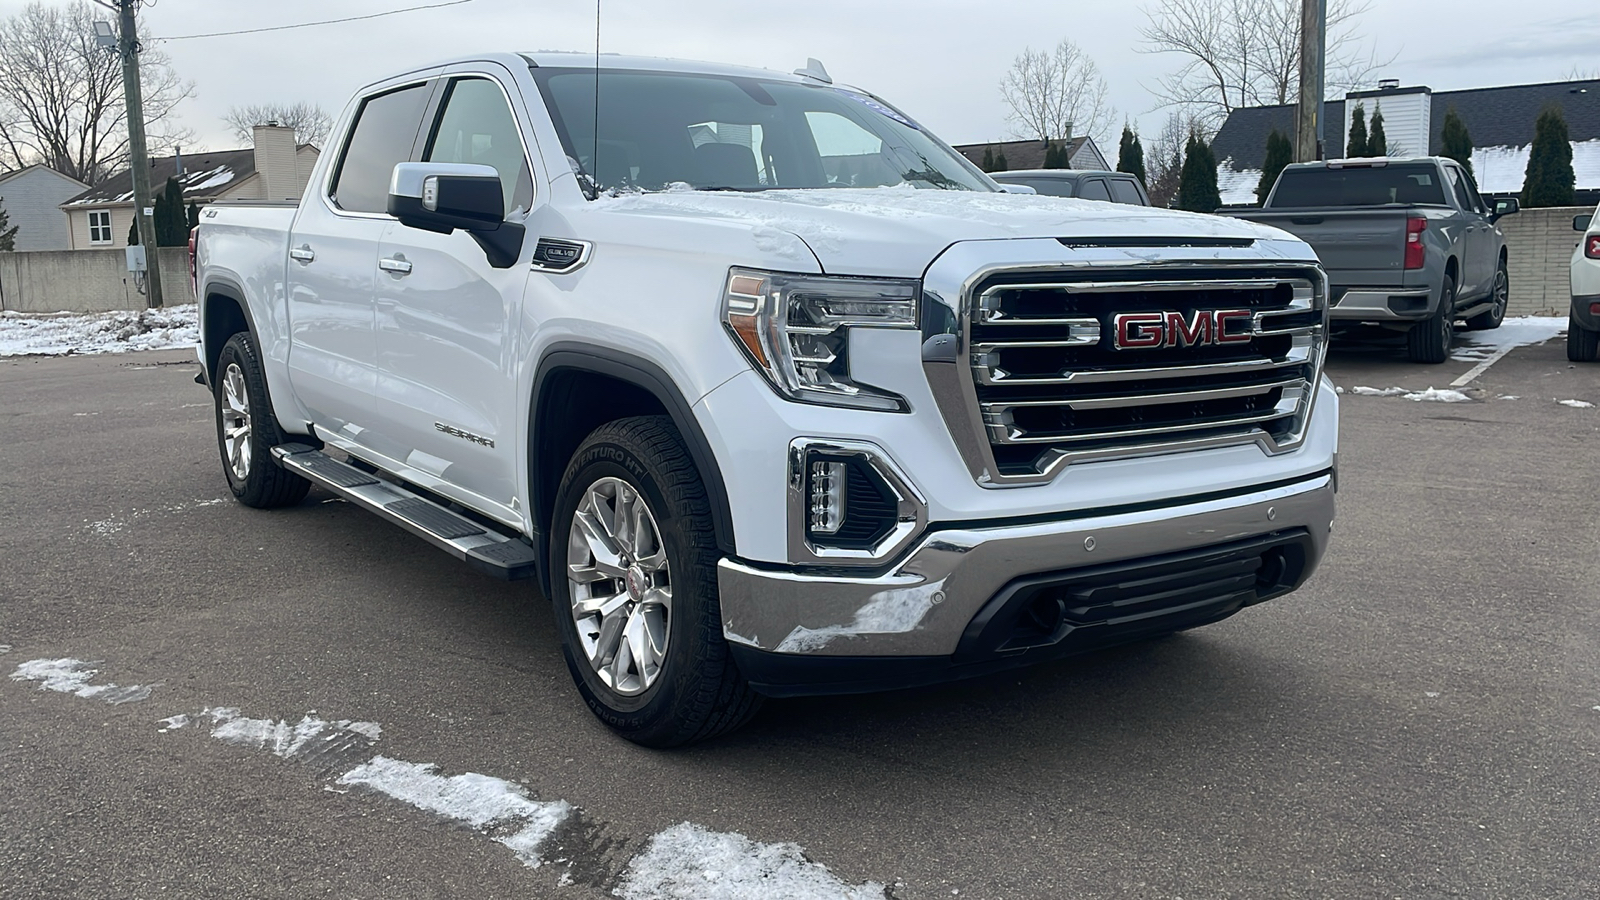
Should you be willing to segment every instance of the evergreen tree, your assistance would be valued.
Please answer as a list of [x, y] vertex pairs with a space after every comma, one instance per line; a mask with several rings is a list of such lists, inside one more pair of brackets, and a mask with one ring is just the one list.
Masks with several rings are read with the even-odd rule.
[[1210, 147], [1195, 134], [1191, 134], [1187, 144], [1181, 173], [1176, 208], [1198, 212], [1213, 212], [1221, 206], [1216, 158]]
[[1534, 139], [1526, 172], [1521, 204], [1528, 208], [1567, 206], [1572, 205], [1575, 182], [1568, 128], [1560, 108], [1555, 106], [1545, 107], [1537, 119]]
[[1374, 157], [1387, 157], [1388, 150], [1387, 141], [1383, 123], [1384, 119], [1381, 110], [1381, 104], [1377, 104], [1370, 124], [1370, 129], [1367, 144], [1368, 155]]
[[986, 146], [980, 168], [985, 172], [996, 172], [993, 148]]
[[199, 223], [199, 211], [195, 202], [191, 201], [188, 206], [187, 211], [187, 228], [191, 230], [197, 227]]
[[1441, 155], [1454, 160], [1461, 164], [1469, 174], [1473, 173], [1471, 158], [1473, 149], [1470, 134], [1453, 106], [1448, 109], [1441, 131]]
[[21, 226], [12, 226], [8, 228], [9, 222], [9, 215], [3, 205], [3, 198], [0, 198], [0, 252], [9, 252], [15, 250], [15, 238]]
[[183, 203], [182, 190], [175, 177], [169, 177], [161, 194], [156, 197], [154, 207], [154, 222], [157, 247], [186, 246], [187, 238], [186, 216]]
[[1292, 145], [1288, 137], [1274, 127], [1267, 139], [1262, 174], [1255, 192], [1258, 204], [1264, 204], [1283, 169], [1292, 161], [1293, 151]]
[[1368, 135], [1364, 107], [1361, 103], [1357, 101], [1352, 116], [1352, 121], [1345, 153], [1345, 158], [1357, 158], [1369, 156], [1368, 147]]
[[1046, 169], [1054, 169], [1067, 168], [1067, 166], [1062, 164], [1061, 158], [1062, 154], [1060, 150], [1054, 142], [1047, 141], [1042, 167]]
[[996, 152], [993, 171], [1003, 172], [1008, 170], [1008, 163], [1003, 151], [1001, 150]]
[[1143, 185], [1146, 181], [1146, 172], [1144, 162], [1144, 154], [1142, 144], [1137, 135], [1129, 126], [1125, 125], [1120, 144], [1117, 171], [1133, 174]]

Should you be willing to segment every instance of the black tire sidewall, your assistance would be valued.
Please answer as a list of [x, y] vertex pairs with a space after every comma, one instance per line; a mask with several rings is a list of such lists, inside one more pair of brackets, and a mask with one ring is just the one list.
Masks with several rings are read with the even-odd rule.
[[[248, 506], [262, 508], [291, 505], [302, 500], [310, 486], [304, 480], [280, 469], [271, 458], [271, 449], [284, 440], [272, 409], [257, 351], [248, 332], [240, 332], [232, 336], [223, 346], [214, 369], [213, 402], [218, 452], [230, 490], [236, 499]], [[234, 475], [223, 438], [222, 411], [226, 373], [230, 364], [237, 364], [242, 373], [250, 415], [251, 464], [246, 479], [240, 480]]]
[[[673, 728], [672, 716], [686, 693], [694, 691], [695, 666], [704, 655], [702, 617], [716, 609], [715, 573], [698, 572], [691, 529], [710, 529], [710, 522], [696, 522], [670, 502], [661, 485], [657, 467], [644, 451], [627, 441], [609, 437], [586, 442], [573, 458], [558, 494], [550, 540], [551, 598], [564, 656], [586, 705], [606, 724], [631, 738]], [[605, 685], [584, 655], [571, 610], [570, 588], [566, 578], [567, 543], [577, 506], [589, 486], [606, 477], [617, 477], [641, 493], [648, 504], [668, 555], [674, 597], [669, 617], [666, 661], [656, 682], [638, 695], [623, 695]], [[709, 573], [711, 585], [703, 583]]]

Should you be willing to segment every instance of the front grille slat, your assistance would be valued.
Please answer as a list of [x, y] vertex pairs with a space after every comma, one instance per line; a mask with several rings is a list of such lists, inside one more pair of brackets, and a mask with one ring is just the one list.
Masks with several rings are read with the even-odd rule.
[[[966, 323], [971, 377], [978, 413], [1001, 479], [1037, 476], [1079, 452], [1103, 459], [1122, 450], [1138, 455], [1211, 437], [1290, 439], [1299, 432], [1318, 378], [1326, 325], [1317, 293], [1323, 283], [1319, 272], [1291, 266], [1238, 273], [1219, 266], [1200, 273], [1146, 271], [1063, 273], [1059, 279], [995, 274], [976, 287]], [[1120, 313], [1178, 313], [1180, 324], [1159, 323], [1163, 336], [1195, 331], [1203, 313], [1237, 309], [1249, 317], [1231, 319], [1230, 336], [1244, 336], [1247, 322], [1249, 341], [1216, 342], [1204, 328], [1193, 342], [1174, 338], [1153, 349], [1118, 348], [1114, 318]]]

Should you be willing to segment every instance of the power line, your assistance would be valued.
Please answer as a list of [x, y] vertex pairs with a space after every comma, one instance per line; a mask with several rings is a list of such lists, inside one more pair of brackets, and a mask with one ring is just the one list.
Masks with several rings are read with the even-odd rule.
[[473, 0], [449, 0], [444, 2], [422, 5], [365, 15], [328, 20], [223, 32], [184, 35], [157, 38], [157, 40], [170, 41], [261, 33], [372, 19], [415, 11], [447, 7], [473, 2]]

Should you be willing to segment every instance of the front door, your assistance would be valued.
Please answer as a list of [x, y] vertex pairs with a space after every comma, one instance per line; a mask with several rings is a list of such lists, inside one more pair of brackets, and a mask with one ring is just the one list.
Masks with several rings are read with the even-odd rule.
[[1461, 212], [1464, 227], [1458, 293], [1458, 300], [1479, 298], [1489, 290], [1494, 261], [1491, 257], [1494, 251], [1494, 226], [1489, 222], [1481, 203], [1462, 171], [1454, 166], [1446, 166], [1451, 187]]
[[[387, 456], [405, 464], [419, 483], [513, 522], [519, 452], [516, 348], [523, 292], [530, 270], [526, 250], [510, 268], [494, 269], [472, 236], [461, 229], [445, 236], [393, 222], [383, 235], [378, 251], [376, 330], [377, 340], [376, 447]], [[534, 186], [522, 133], [502, 82], [481, 72], [453, 75], [443, 85], [436, 119], [425, 144], [422, 161], [488, 164], [501, 174], [508, 221], [523, 222], [533, 204]]]

